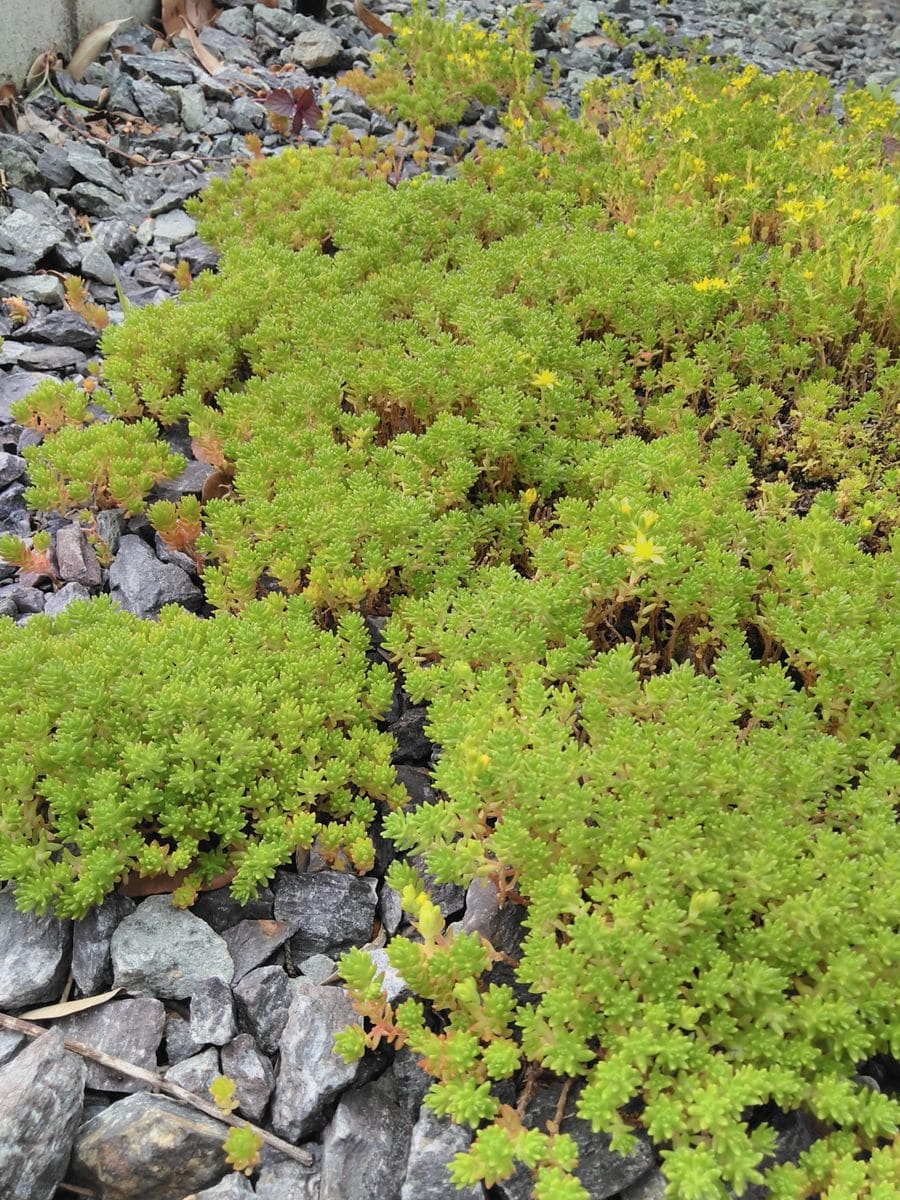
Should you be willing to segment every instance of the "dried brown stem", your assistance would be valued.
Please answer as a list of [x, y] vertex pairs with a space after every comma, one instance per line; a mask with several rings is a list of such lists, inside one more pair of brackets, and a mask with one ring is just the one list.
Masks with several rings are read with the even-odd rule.
[[[210, 1102], [165, 1079], [156, 1072], [145, 1069], [122, 1059], [112, 1056], [76, 1041], [66, 1038], [64, 1042], [66, 1049], [122, 1075], [147, 1083], [150, 1087], [194, 1108], [212, 1118], [234, 1127], [244, 1128], [248, 1125], [267, 1144], [280, 1153], [306, 1166], [311, 1166], [314, 1160], [308, 1152], [285, 1141], [277, 1136], [223, 1111]], [[0, 1012], [0, 1027], [32, 1037], [38, 1037], [47, 1031], [43, 1026]]]

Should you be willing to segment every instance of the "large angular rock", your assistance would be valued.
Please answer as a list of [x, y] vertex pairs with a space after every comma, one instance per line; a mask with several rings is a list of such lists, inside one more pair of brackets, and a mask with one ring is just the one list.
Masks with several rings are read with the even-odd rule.
[[177, 604], [196, 612], [202, 604], [203, 594], [186, 572], [177, 566], [160, 562], [146, 543], [136, 535], [130, 534], [122, 537], [118, 552], [109, 572], [110, 591], [113, 600], [124, 609], [142, 618], [155, 618], [166, 604]]
[[455, 1156], [469, 1147], [472, 1137], [471, 1132], [445, 1118], [441, 1118], [423, 1106], [412, 1133], [405, 1178], [400, 1193], [400, 1200], [443, 1200], [455, 1194], [461, 1200], [483, 1200], [484, 1190], [482, 1185], [457, 1191], [450, 1178], [449, 1165]]
[[[264, 885], [259, 891], [256, 896], [244, 903], [235, 899], [227, 886], [200, 893], [190, 910], [219, 933], [243, 921], [262, 920], [271, 920], [273, 916], [274, 896], [270, 888]], [[181, 448], [173, 439], [171, 443], [175, 452], [181, 452]]]
[[210, 1048], [200, 1053], [185, 1059], [166, 1069], [164, 1073], [167, 1080], [207, 1100], [210, 1100], [209, 1087], [220, 1073], [219, 1054], [215, 1048]]
[[328, 954], [333, 957], [355, 945], [365, 944], [371, 937], [377, 899], [377, 884], [375, 878], [360, 878], [347, 872], [323, 871], [299, 875], [279, 874], [275, 887], [275, 920], [287, 922], [296, 930], [289, 942], [295, 960], [317, 953]]
[[99, 338], [98, 331], [88, 324], [82, 316], [70, 311], [60, 311], [33, 318], [22, 331], [29, 339], [59, 346], [68, 346], [89, 353], [95, 351]]
[[256, 1184], [256, 1200], [320, 1200], [321, 1167], [318, 1162], [307, 1168], [295, 1161], [283, 1160], [276, 1163], [263, 1166]]
[[0, 422], [6, 423], [11, 421], [11, 405], [17, 401], [24, 398], [48, 376], [33, 372], [23, 370], [17, 367], [13, 367], [0, 373]]
[[300, 33], [295, 39], [291, 53], [291, 58], [309, 71], [319, 70], [328, 67], [340, 56], [342, 47], [339, 39], [326, 27]]
[[[578, 1163], [575, 1173], [592, 1200], [608, 1200], [650, 1173], [656, 1165], [656, 1157], [648, 1137], [640, 1132], [636, 1149], [629, 1155], [621, 1155], [610, 1149], [610, 1137], [603, 1133], [594, 1133], [589, 1123], [576, 1115], [577, 1100], [583, 1085], [580, 1081], [570, 1092], [559, 1129], [573, 1138], [578, 1148]], [[552, 1078], [547, 1082], [539, 1083], [526, 1106], [523, 1123], [530, 1128], [545, 1129], [547, 1121], [553, 1120], [563, 1084], [560, 1079]], [[533, 1182], [531, 1172], [521, 1165], [513, 1176], [498, 1183], [495, 1188], [503, 1200], [531, 1200]]]
[[138, 906], [137, 911], [121, 921], [112, 937], [111, 952], [115, 985], [137, 993], [172, 999], [185, 999], [191, 996], [196, 987], [212, 976], [228, 983], [233, 973], [233, 963], [223, 940], [203, 922], [187, 911], [174, 908], [168, 895], [150, 896]]
[[405, 1112], [399, 1105], [395, 1085], [390, 1074], [343, 1096], [324, 1135], [320, 1200], [342, 1200], [352, 1194], [355, 1200], [400, 1200], [402, 1180], [410, 1144], [412, 1126]]
[[271, 1055], [277, 1051], [286, 1025], [291, 1004], [297, 985], [287, 975], [282, 967], [275, 965], [252, 970], [233, 988], [241, 1027], [252, 1034], [264, 1052]]
[[[61, 1019], [57, 1022], [65, 1037], [148, 1070], [156, 1070], [157, 1049], [162, 1039], [165, 1019], [164, 1006], [159, 1000], [147, 997], [117, 1000]], [[93, 1061], [88, 1061], [85, 1085], [95, 1090], [126, 1093], [144, 1090], [149, 1085], [114, 1071]]]
[[17, 913], [12, 889], [7, 887], [0, 894], [0, 1011], [22, 1010], [34, 1005], [58, 999], [68, 974], [72, 935], [71, 923], [61, 921], [51, 916], [38, 917], [31, 913]]
[[230, 987], [221, 978], [213, 977], [200, 982], [194, 989], [191, 1000], [190, 1019], [190, 1033], [193, 1040], [199, 1043], [220, 1046], [231, 1040], [236, 1032], [233, 999]]
[[85, 1066], [80, 1058], [65, 1050], [62, 1031], [51, 1030], [36, 1039], [0, 1070], [0, 1195], [6, 1200], [51, 1200], [65, 1174], [82, 1112]]
[[84, 996], [91, 996], [109, 989], [112, 981], [112, 966], [110, 956], [110, 946], [113, 933], [123, 919], [134, 912], [136, 907], [134, 901], [116, 892], [104, 899], [101, 905], [92, 909], [81, 919], [73, 923], [72, 972], [74, 981]]
[[252, 1121], [259, 1122], [265, 1113], [275, 1082], [275, 1075], [269, 1060], [259, 1049], [251, 1034], [241, 1033], [220, 1050], [222, 1074], [234, 1080], [240, 1112]]
[[77, 174], [87, 181], [111, 190], [125, 196], [126, 184], [122, 176], [104, 155], [94, 148], [79, 142], [70, 142], [65, 149], [66, 156], [71, 167]]
[[360, 1062], [346, 1063], [334, 1051], [334, 1036], [352, 1023], [361, 1024], [361, 1019], [354, 1011], [350, 999], [342, 989], [303, 983], [294, 994], [280, 1045], [280, 1065], [271, 1114], [272, 1128], [281, 1136], [294, 1142], [323, 1127], [327, 1105], [358, 1077]]
[[291, 934], [292, 927], [288, 922], [269, 920], [245, 920], [225, 930], [223, 936], [235, 965], [234, 983], [238, 982], [250, 971], [262, 964], [276, 952]]
[[47, 595], [43, 612], [49, 616], [55, 616], [64, 611], [69, 605], [77, 600], [90, 599], [90, 594], [82, 584], [73, 582], [65, 584], [58, 592]]
[[30, 272], [44, 257], [48, 251], [65, 239], [63, 231], [47, 223], [24, 211], [16, 210], [0, 222], [0, 250], [14, 253], [17, 259], [18, 271], [24, 274]]
[[89, 1188], [104, 1200], [173, 1200], [214, 1185], [230, 1172], [222, 1148], [225, 1132], [223, 1124], [163, 1096], [140, 1092], [111, 1105], [79, 1129], [71, 1162], [71, 1177], [76, 1183]]
[[88, 587], [100, 585], [101, 579], [101, 568], [95, 552], [78, 524], [69, 524], [59, 529], [56, 534], [55, 551], [58, 575], [62, 580], [77, 582]]

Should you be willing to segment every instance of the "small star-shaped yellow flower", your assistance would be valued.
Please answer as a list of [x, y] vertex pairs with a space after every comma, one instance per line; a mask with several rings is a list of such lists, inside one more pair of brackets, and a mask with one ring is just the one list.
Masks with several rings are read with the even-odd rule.
[[533, 386], [544, 389], [554, 388], [558, 384], [558, 379], [554, 372], [546, 368], [540, 370], [532, 377], [531, 382]]
[[643, 531], [638, 529], [635, 533], [634, 543], [620, 544], [619, 549], [624, 553], [629, 555], [637, 564], [653, 562], [662, 564], [663, 560], [661, 552], [664, 548], [647, 537]]

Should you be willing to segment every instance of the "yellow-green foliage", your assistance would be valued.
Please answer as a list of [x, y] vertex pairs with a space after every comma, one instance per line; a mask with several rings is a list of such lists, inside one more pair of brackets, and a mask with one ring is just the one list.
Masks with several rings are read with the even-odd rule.
[[410, 18], [393, 21], [394, 38], [371, 55], [374, 75], [357, 69], [340, 77], [339, 82], [364, 96], [373, 108], [396, 116], [423, 129], [458, 123], [471, 100], [494, 105], [518, 95], [523, 101], [537, 94], [529, 48], [531, 22], [523, 9], [500, 23], [500, 32], [489, 32], [459, 18], [454, 24], [443, 20], [443, 2], [439, 18], [430, 16], [426, 0], [413, 0]]
[[[853, 1083], [855, 1064], [877, 1052], [899, 1054], [896, 691], [900, 632], [897, 512], [897, 183], [883, 146], [896, 127], [895, 106], [858, 91], [845, 96], [846, 122], [835, 121], [826, 85], [815, 77], [655, 62], [638, 67], [636, 85], [592, 83], [577, 122], [521, 88], [504, 119], [509, 147], [468, 158], [453, 181], [423, 175], [390, 187], [372, 141], [293, 149], [213, 183], [196, 208], [202, 235], [223, 248], [221, 275], [202, 277], [179, 301], [136, 312], [104, 337], [106, 404], [122, 420], [187, 421], [205, 456], [233, 475], [233, 496], [195, 510], [153, 509], [156, 525], [193, 548], [211, 602], [235, 636], [274, 583], [328, 626], [352, 609], [391, 613], [384, 640], [441, 748], [435, 803], [387, 818], [398, 847], [421, 852], [438, 880], [491, 879], [525, 911], [526, 938], [516, 973], [528, 997], [488, 981], [493, 950], [477, 937], [452, 934], [408, 866], [391, 869], [421, 940], [394, 939], [388, 952], [416, 996], [395, 1011], [381, 999], [370, 958], [350, 956], [344, 974], [369, 1024], [340, 1038], [347, 1058], [384, 1039], [406, 1038], [438, 1080], [428, 1103], [478, 1130], [471, 1150], [453, 1166], [457, 1183], [494, 1182], [525, 1162], [540, 1200], [583, 1200], [571, 1138], [521, 1126], [493, 1086], [535, 1063], [584, 1080], [577, 1110], [628, 1149], [627, 1103], [660, 1149], [671, 1200], [721, 1200], [760, 1180], [774, 1131], [745, 1121], [752, 1105], [804, 1108], [835, 1129], [797, 1163], [767, 1172], [775, 1200], [887, 1200], [897, 1192], [897, 1102]], [[440, 36], [422, 28], [401, 50], [410, 63]], [[395, 87], [393, 59], [374, 89]], [[6, 739], [21, 747], [28, 719]]]

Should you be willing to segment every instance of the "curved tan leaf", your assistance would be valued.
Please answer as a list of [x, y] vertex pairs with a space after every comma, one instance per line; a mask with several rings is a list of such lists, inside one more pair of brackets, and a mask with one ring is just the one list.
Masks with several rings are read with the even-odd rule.
[[389, 38], [393, 36], [393, 28], [385, 22], [363, 4], [361, 0], [354, 0], [354, 10], [357, 17], [368, 31], [374, 35], [381, 35]]
[[105, 1003], [117, 996], [124, 990], [120, 986], [104, 993], [71, 1001], [67, 1001], [32, 1009], [19, 1015], [21, 1019], [51, 1019], [64, 1017]]
[[78, 44], [67, 67], [67, 72], [75, 82], [80, 81], [88, 67], [95, 61], [107, 46], [114, 33], [131, 18], [127, 17], [117, 20], [113, 20], [106, 22], [89, 32]]

